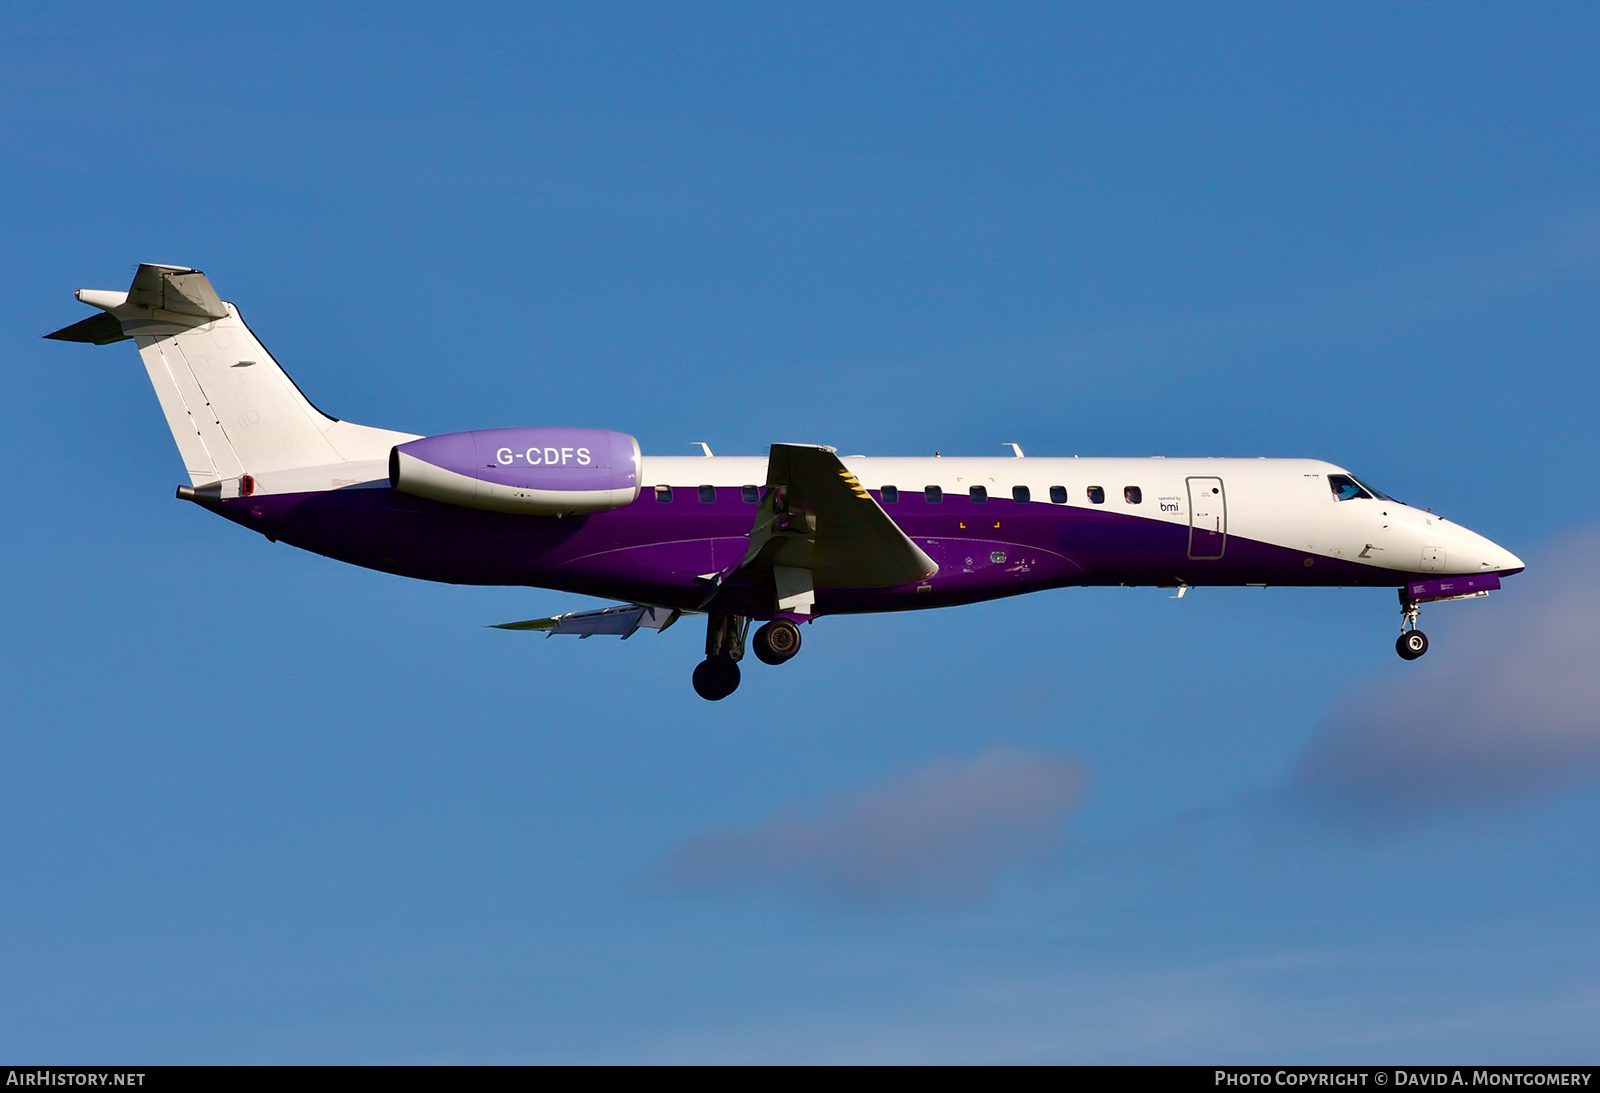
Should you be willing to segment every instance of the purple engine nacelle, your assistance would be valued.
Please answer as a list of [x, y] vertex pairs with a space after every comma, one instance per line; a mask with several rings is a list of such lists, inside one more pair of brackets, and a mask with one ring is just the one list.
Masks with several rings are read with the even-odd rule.
[[390, 484], [399, 491], [442, 502], [489, 511], [555, 516], [601, 512], [633, 503], [638, 494], [640, 447], [633, 436], [604, 430], [571, 428], [511, 428], [443, 434], [401, 444], [390, 450]]

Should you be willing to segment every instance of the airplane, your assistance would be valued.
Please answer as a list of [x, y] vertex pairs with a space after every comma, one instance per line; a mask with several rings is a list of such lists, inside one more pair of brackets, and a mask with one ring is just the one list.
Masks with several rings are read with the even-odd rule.
[[1343, 467], [1313, 459], [1027, 457], [1016, 443], [1007, 457], [867, 458], [815, 443], [773, 443], [766, 457], [688, 456], [645, 456], [631, 435], [605, 429], [543, 426], [494, 428], [427, 436], [354, 424], [326, 415], [310, 402], [200, 270], [141, 263], [127, 291], [78, 290], [76, 297], [99, 313], [44, 337], [99, 345], [134, 340], [190, 479], [176, 495], [269, 538], [345, 562], [411, 578], [463, 584], [540, 587], [620, 601], [621, 605], [499, 625], [510, 630], [627, 638], [642, 628], [663, 631], [687, 615], [706, 617], [705, 657], [692, 672], [694, 691], [713, 702], [736, 691], [747, 645], [764, 664], [781, 665], [800, 651], [801, 627], [825, 615], [938, 608], [1069, 586], [1162, 586], [1181, 596], [1200, 586], [1396, 586], [1402, 613], [1398, 655], [1412, 661], [1429, 650], [1417, 625], [1421, 604], [1485, 596], [1525, 566], [1512, 552], [1441, 516], [1394, 500]]

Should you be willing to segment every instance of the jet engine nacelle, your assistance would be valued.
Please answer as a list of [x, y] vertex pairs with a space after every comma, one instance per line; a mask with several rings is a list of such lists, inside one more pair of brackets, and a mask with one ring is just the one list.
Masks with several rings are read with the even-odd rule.
[[444, 434], [399, 444], [390, 451], [390, 484], [400, 492], [460, 506], [499, 512], [554, 516], [602, 512], [632, 503], [638, 495], [640, 448], [633, 436], [604, 430], [569, 428], [512, 428]]

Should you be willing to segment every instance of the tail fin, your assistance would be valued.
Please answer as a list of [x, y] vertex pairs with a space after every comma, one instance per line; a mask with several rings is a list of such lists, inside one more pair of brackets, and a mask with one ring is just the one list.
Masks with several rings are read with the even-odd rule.
[[386, 459], [389, 447], [412, 436], [340, 422], [316, 409], [254, 336], [233, 305], [221, 301], [203, 272], [183, 267], [141, 263], [128, 292], [79, 290], [78, 299], [102, 309], [102, 314], [49, 334], [48, 338], [104, 344], [129, 338], [135, 341], [193, 485], [197, 486], [252, 475], [351, 461]]

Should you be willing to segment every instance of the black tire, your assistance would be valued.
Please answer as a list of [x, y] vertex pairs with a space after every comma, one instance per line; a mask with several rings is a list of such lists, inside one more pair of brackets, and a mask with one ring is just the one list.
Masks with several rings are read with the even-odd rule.
[[1401, 634], [1396, 643], [1396, 652], [1405, 660], [1414, 660], [1424, 655], [1428, 649], [1428, 640], [1425, 634], [1417, 630], [1413, 630]]
[[780, 665], [798, 653], [801, 645], [801, 635], [798, 627], [787, 620], [779, 619], [768, 623], [759, 628], [753, 637], [752, 644], [756, 657], [767, 665]]
[[739, 686], [741, 674], [737, 663], [727, 656], [709, 657], [696, 667], [692, 676], [693, 687], [699, 696], [710, 701], [718, 701], [732, 694]]

